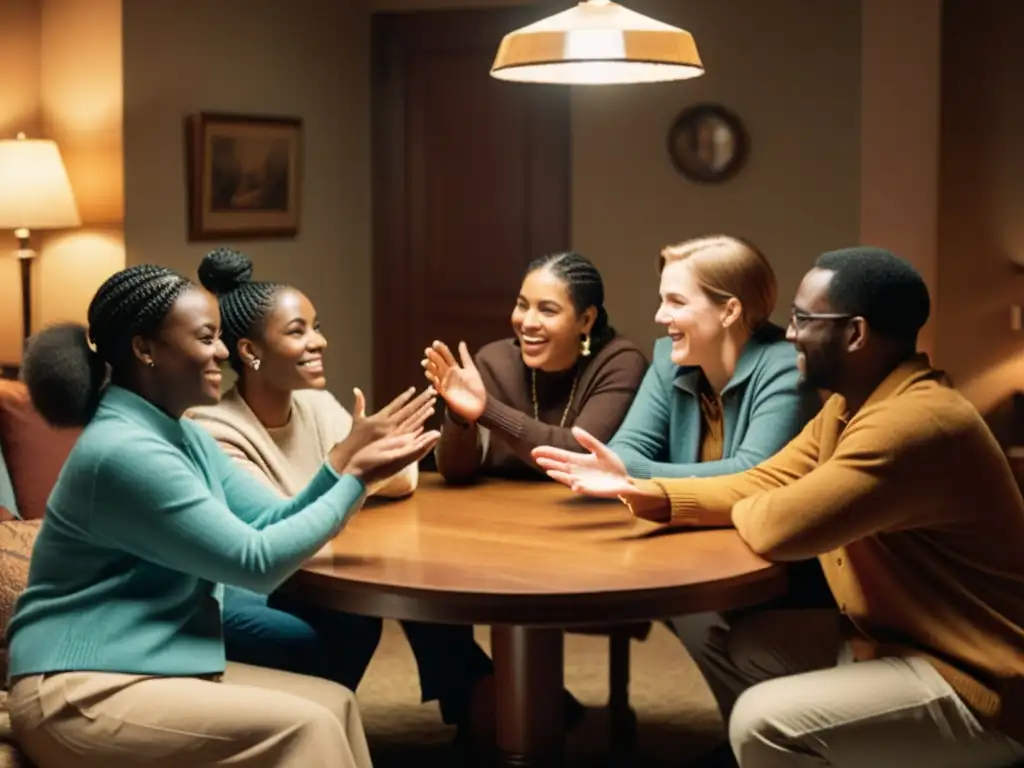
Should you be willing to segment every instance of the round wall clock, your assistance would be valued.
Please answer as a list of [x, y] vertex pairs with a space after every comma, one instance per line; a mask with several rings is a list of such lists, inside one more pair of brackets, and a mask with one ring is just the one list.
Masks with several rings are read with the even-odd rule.
[[684, 109], [676, 118], [668, 131], [668, 150], [673, 164], [678, 171], [692, 180], [707, 183], [721, 182], [734, 176], [744, 164], [748, 150], [748, 140], [743, 125], [736, 115], [721, 105], [713, 104], [699, 104]]

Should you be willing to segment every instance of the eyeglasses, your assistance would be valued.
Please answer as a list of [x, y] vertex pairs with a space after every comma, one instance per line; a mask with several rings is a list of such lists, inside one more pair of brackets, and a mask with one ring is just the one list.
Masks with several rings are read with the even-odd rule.
[[801, 311], [795, 308], [791, 308], [790, 320], [791, 324], [798, 330], [804, 328], [809, 321], [816, 320], [841, 320], [850, 319], [855, 316], [851, 314], [835, 313], [810, 313]]

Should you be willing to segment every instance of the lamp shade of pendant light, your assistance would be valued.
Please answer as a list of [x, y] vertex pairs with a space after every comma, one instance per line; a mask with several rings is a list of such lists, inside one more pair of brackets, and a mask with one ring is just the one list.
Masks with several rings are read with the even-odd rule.
[[490, 73], [494, 78], [522, 82], [587, 85], [660, 82], [693, 78], [705, 73], [693, 37], [689, 32], [632, 11], [610, 0], [584, 0], [575, 7], [509, 33], [502, 40]]

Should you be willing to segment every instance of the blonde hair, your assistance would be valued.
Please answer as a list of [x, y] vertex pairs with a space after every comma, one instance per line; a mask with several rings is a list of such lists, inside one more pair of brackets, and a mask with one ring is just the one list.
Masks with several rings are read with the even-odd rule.
[[739, 238], [725, 235], [711, 235], [684, 241], [662, 249], [659, 261], [659, 274], [670, 262], [689, 261], [694, 276], [699, 286], [712, 301], [720, 305], [732, 298], [738, 299], [742, 307], [741, 323], [748, 332], [754, 333], [768, 320], [776, 305], [778, 291], [775, 274], [763, 253], [752, 244]]

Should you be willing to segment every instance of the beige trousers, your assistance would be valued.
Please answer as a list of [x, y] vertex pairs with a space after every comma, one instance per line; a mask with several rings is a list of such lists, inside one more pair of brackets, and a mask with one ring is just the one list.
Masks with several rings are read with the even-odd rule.
[[10, 691], [9, 706], [13, 729], [22, 748], [39, 768], [91, 768], [236, 766], [248, 768], [369, 768], [371, 760], [360, 716], [352, 692], [327, 680], [258, 667], [229, 663], [221, 682], [185, 677], [155, 677], [93, 672], [71, 672], [19, 679]]
[[806, 610], [769, 610], [744, 614], [731, 625], [712, 626], [700, 649], [691, 649], [728, 721], [729, 741], [740, 768], [803, 768], [831, 766], [846, 768], [1005, 768], [1024, 757], [1024, 747], [1003, 735], [985, 730], [947, 682], [922, 658], [891, 658], [855, 663], [848, 645], [841, 638], [839, 614], [834, 611]]

